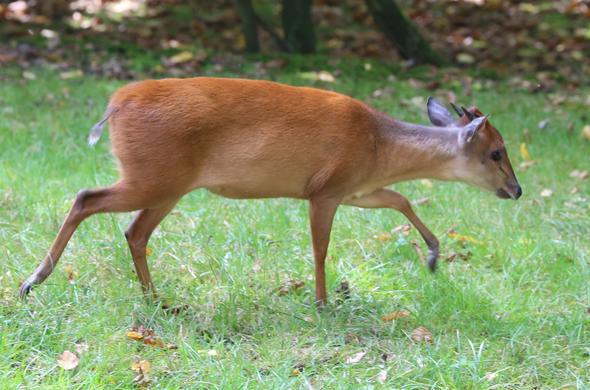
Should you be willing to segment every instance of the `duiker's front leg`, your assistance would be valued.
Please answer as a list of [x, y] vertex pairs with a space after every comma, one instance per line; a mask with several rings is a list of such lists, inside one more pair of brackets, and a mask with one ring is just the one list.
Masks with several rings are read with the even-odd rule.
[[432, 232], [428, 229], [414, 212], [409, 201], [402, 195], [394, 191], [387, 189], [379, 189], [367, 195], [344, 202], [345, 204], [363, 208], [392, 208], [404, 214], [420, 233], [427, 245], [429, 250], [428, 261], [428, 266], [433, 273], [436, 268], [436, 264], [439, 252], [439, 242]]

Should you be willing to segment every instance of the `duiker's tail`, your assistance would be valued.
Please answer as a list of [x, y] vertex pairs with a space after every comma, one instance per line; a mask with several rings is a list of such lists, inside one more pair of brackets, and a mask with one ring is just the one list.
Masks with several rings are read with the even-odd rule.
[[117, 111], [117, 108], [109, 106], [103, 115], [100, 121], [93, 126], [91, 130], [88, 138], [88, 142], [89, 146], [94, 146], [98, 141], [102, 133], [103, 128], [105, 123], [109, 118], [112, 115]]

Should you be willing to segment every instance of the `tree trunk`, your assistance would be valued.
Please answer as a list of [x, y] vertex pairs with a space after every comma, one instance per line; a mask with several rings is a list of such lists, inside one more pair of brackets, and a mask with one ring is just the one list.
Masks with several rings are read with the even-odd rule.
[[252, 53], [259, 52], [259, 44], [257, 26], [257, 19], [251, 0], [236, 0], [236, 3], [240, 17], [242, 29], [246, 43], [246, 51]]
[[282, 22], [285, 41], [290, 52], [303, 53], [310, 53], [315, 51], [315, 37], [311, 11], [312, 0], [282, 0]]
[[364, 0], [376, 24], [395, 46], [402, 58], [413, 61], [418, 64], [422, 64], [426, 63], [438, 65], [444, 64], [444, 60], [434, 51], [422, 36], [414, 24], [403, 14], [394, 0]]

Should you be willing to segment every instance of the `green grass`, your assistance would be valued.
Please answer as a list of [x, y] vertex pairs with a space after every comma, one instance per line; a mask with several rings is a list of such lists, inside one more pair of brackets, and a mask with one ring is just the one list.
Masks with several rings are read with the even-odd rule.
[[[529, 151], [538, 164], [518, 174], [525, 194], [518, 202], [500, 200], [487, 193], [455, 183], [404, 183], [395, 187], [411, 199], [426, 197], [431, 201], [415, 209], [440, 240], [443, 259], [453, 252], [465, 253], [468, 259], [441, 263], [437, 275], [431, 275], [419, 261], [411, 241], [422, 243], [416, 231], [383, 241], [376, 237], [407, 221], [392, 210], [339, 209], [334, 226], [327, 270], [331, 303], [319, 314], [313, 304], [312, 260], [305, 202], [291, 200], [233, 201], [198, 191], [186, 196], [153, 236], [149, 260], [155, 284], [165, 302], [189, 307], [178, 315], [167, 314], [159, 305], [143, 300], [123, 234], [132, 215], [97, 215], [84, 222], [74, 236], [54, 274], [25, 301], [17, 300], [17, 286], [32, 272], [49, 247], [78, 189], [108, 185], [118, 178], [106, 136], [94, 150], [86, 146], [87, 131], [100, 116], [110, 93], [122, 83], [97, 79], [60, 80], [53, 72], [37, 70], [37, 81], [21, 81], [15, 69], [0, 71], [0, 208], [0, 255], [3, 260], [0, 277], [0, 382], [3, 388], [134, 388], [132, 362], [137, 359], [150, 360], [152, 388], [340, 388], [381, 387], [375, 375], [387, 369], [386, 388], [590, 388], [590, 243], [589, 180], [581, 181], [568, 176], [573, 169], [589, 169], [590, 143], [578, 137], [587, 111], [582, 102], [589, 89], [567, 94], [572, 99], [558, 107], [551, 106], [547, 95], [517, 92], [504, 85], [481, 89], [471, 97], [463, 97], [458, 83], [449, 85], [466, 105], [475, 101], [503, 133], [515, 166], [522, 160], [517, 150], [526, 127], [530, 132]], [[367, 101], [403, 120], [426, 122], [424, 109], [400, 103], [433, 92], [412, 88], [407, 81], [387, 81], [383, 69], [368, 72], [350, 67], [328, 87]], [[151, 328], [166, 342], [178, 345], [176, 350], [153, 348], [126, 338], [127, 328], [140, 325]], [[56, 357], [65, 350], [75, 351], [77, 342], [89, 344], [76, 369], [68, 372], [57, 366]], [[309, 84], [296, 67], [274, 72], [276, 80], [296, 84]], [[413, 343], [408, 335], [421, 325], [433, 332], [434, 344]], [[288, 279], [304, 280], [305, 286], [292, 294], [280, 295], [276, 291]], [[351, 284], [351, 297], [337, 304], [335, 291], [344, 279]], [[412, 316], [385, 324], [380, 317], [402, 308], [410, 311]], [[451, 228], [478, 241], [462, 245], [445, 233]], [[391, 97], [372, 99], [371, 92], [388, 85], [396, 90]], [[362, 350], [367, 354], [356, 364], [346, 363], [346, 358]], [[70, 284], [65, 269], [69, 264], [77, 275]], [[547, 129], [538, 129], [537, 122], [547, 118], [551, 121]], [[553, 197], [540, 197], [543, 188], [553, 189]], [[575, 130], [570, 134], [566, 129], [571, 121]]]

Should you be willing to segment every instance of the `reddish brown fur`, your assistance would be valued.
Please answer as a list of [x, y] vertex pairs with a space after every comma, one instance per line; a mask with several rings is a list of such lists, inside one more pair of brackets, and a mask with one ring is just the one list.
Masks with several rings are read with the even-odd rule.
[[[109, 118], [112, 149], [119, 162], [121, 178], [113, 187], [80, 192], [46, 258], [21, 288], [21, 294], [26, 294], [33, 284], [42, 282], [52, 271], [68, 241], [80, 222], [94, 213], [140, 210], [126, 233], [136, 270], [145, 290], [153, 289], [145, 256], [145, 248], [152, 232], [183, 195], [197, 188], [204, 188], [223, 196], [233, 198], [289, 197], [310, 200], [310, 220], [316, 267], [316, 299], [321, 305], [326, 299], [324, 265], [333, 217], [339, 204], [347, 204], [365, 208], [388, 207], [403, 212], [422, 234], [430, 250], [430, 266], [434, 270], [439, 242], [414, 213], [407, 199], [395, 192], [381, 187], [400, 181], [421, 177], [470, 181], [471, 168], [458, 165], [460, 161], [486, 154], [493, 143], [501, 142], [500, 134], [487, 123], [479, 141], [472, 145], [473, 151], [467, 152], [457, 146], [457, 130], [413, 125], [397, 121], [355, 99], [336, 93], [310, 88], [294, 87], [271, 82], [235, 79], [196, 78], [151, 80], [129, 84], [114, 93], [104, 118]], [[500, 182], [501, 177], [492, 166], [485, 186], [511, 186]], [[101, 130], [100, 122], [92, 131], [97, 140]], [[470, 122], [462, 116], [463, 126]]]

